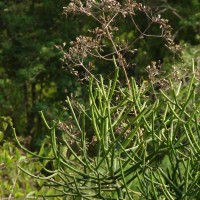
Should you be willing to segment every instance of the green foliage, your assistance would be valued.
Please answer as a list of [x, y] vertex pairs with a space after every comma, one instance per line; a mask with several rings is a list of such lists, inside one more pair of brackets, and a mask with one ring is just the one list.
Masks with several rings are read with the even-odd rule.
[[[50, 195], [56, 192], [51, 188], [43, 188], [42, 186], [44, 182], [43, 180], [39, 180], [30, 178], [30, 176], [24, 173], [16, 166], [20, 165], [31, 173], [36, 173], [41, 170], [43, 166], [40, 161], [32, 156], [27, 154], [21, 149], [17, 148], [15, 144], [12, 142], [1, 141], [0, 152], [0, 178], [1, 182], [0, 187], [0, 199], [37, 199], [38, 195], [46, 194]], [[20, 138], [20, 141], [24, 143], [23, 138]]]
[[[63, 8], [69, 1], [46, 0], [38, 1], [15, 1], [11, 0], [0, 2], [0, 22], [1, 26], [0, 35], [0, 95], [1, 115], [7, 116], [11, 116], [16, 127], [19, 131], [20, 135], [32, 135], [33, 138], [39, 137], [40, 133], [45, 131], [41, 125], [38, 117], [38, 110], [44, 110], [49, 120], [54, 118], [59, 113], [57, 108], [61, 106], [67, 95], [71, 93], [76, 93], [83, 101], [86, 92], [80, 84], [67, 72], [61, 68], [61, 64], [58, 59], [64, 55], [53, 47], [60, 45], [66, 41], [66, 47], [69, 48], [70, 43], [76, 36], [85, 33], [88, 37], [88, 29], [92, 30], [94, 27], [98, 27], [99, 23], [87, 16], [82, 15], [80, 16], [68, 15], [66, 20], [62, 14]], [[147, 75], [145, 68], [150, 62], [159, 60], [164, 61], [163, 66], [164, 70], [170, 71], [174, 62], [174, 56], [164, 45], [164, 40], [150, 37], [140, 38], [141, 34], [136, 27], [132, 26], [132, 21], [130, 18], [118, 17], [113, 26], [120, 26], [118, 32], [114, 31], [115, 41], [132, 41], [130, 49], [136, 53], [127, 55], [131, 67], [127, 70], [130, 75], [134, 75], [138, 81]], [[199, 41], [198, 25], [199, 19], [199, 4], [197, 0], [189, 1], [170, 0], [164, 1], [154, 1], [150, 0], [146, 1], [136, 1], [141, 2], [145, 5], [149, 5], [152, 9], [154, 16], [162, 15], [160, 16], [170, 19], [170, 23], [173, 27], [175, 40], [179, 43], [180, 41], [189, 43], [186, 45], [197, 45]], [[135, 14], [134, 19], [141, 31], [144, 31], [150, 24], [151, 19], [147, 17], [144, 13], [138, 10]], [[93, 58], [96, 71], [101, 74], [105, 72], [109, 74], [113, 72], [108, 69], [109, 64]], [[154, 22], [152, 28], [145, 33], [159, 35], [161, 32], [159, 27]], [[105, 53], [111, 53], [112, 48], [106, 48]], [[84, 70], [80, 69], [80, 74], [85, 74]], [[32, 141], [33, 147], [36, 141]], [[123, 0], [118, 2], [123, 4]], [[133, 42], [136, 38], [138, 42]], [[34, 127], [32, 126], [34, 120]]]
[[[160, 90], [159, 94], [154, 93], [154, 102], [151, 96], [147, 96], [149, 90], [148, 85], [145, 81], [141, 86], [137, 85], [134, 79], [131, 80], [131, 86], [130, 90], [126, 87], [121, 87], [118, 82], [118, 73], [119, 69], [116, 67], [114, 80], [106, 84], [101, 76], [98, 82], [91, 79], [88, 89], [89, 91], [89, 105], [80, 104], [67, 98], [67, 111], [65, 109], [51, 127], [45, 120], [43, 113], [41, 115], [45, 124], [49, 131], [49, 140], [41, 149], [39, 155], [34, 154], [22, 147], [24, 150], [41, 159], [45, 165], [43, 169], [49, 176], [32, 174], [19, 165], [20, 169], [31, 176], [45, 181], [43, 186], [48, 186], [55, 189], [58, 193], [55, 195], [45, 195], [47, 198], [60, 196], [73, 199], [161, 199], [198, 199], [200, 182], [199, 175], [200, 166], [199, 159], [200, 147], [199, 120], [199, 109], [200, 105], [196, 93], [198, 86], [195, 75], [194, 65], [193, 67], [192, 76], [185, 86], [182, 82], [173, 83], [169, 80], [167, 88]], [[63, 113], [69, 112], [71, 116], [63, 121]], [[15, 138], [18, 142], [16, 134], [14, 129]]]
[[35, 185], [37, 185], [37, 181], [32, 180], [25, 174], [16, 167], [20, 162], [26, 163], [24, 167], [28, 169], [34, 173], [35, 169], [41, 164], [35, 162], [33, 165], [33, 163], [27, 168], [27, 164], [33, 159], [29, 156], [21, 155], [22, 153], [15, 145], [9, 142], [4, 142], [4, 143], [0, 148], [0, 177], [1, 181], [0, 188], [0, 198], [3, 199], [15, 198], [16, 199], [21, 198], [25, 198], [31, 196], [33, 196], [33, 194], [37, 194], [39, 191], [39, 187]]
[[[0, 93], [1, 115], [11, 116], [16, 127], [19, 131], [21, 135], [31, 135], [35, 138], [39, 137], [38, 133], [43, 131], [38, 119], [38, 110], [46, 110], [51, 107], [48, 115], [49, 119], [54, 118], [51, 116], [56, 115], [57, 111], [54, 107], [59, 107], [65, 99], [66, 95], [81, 88], [78, 84], [72, 84], [73, 78], [65, 70], [61, 69], [61, 64], [58, 59], [63, 55], [53, 47], [59, 44], [66, 40], [69, 41], [74, 37], [79, 26], [73, 29], [74, 32], [69, 32], [72, 22], [63, 23], [64, 17], [61, 13], [64, 5], [66, 1], [47, 0], [39, 1], [10, 1], [4, 1], [0, 3], [0, 21], [1, 25], [0, 36]], [[80, 22], [73, 22], [74, 26]], [[35, 128], [33, 127], [33, 120]]]
[[[30, 1], [11, 1], [0, 1], [0, 106], [0, 145], [0, 179], [4, 181], [0, 186], [0, 198], [37, 198], [84, 199], [198, 199], [200, 195], [199, 190], [199, 156], [200, 152], [199, 115], [199, 68], [199, 0], [136, 1], [146, 5], [134, 4], [134, 9], [124, 4], [135, 1], [119, 1], [122, 7], [114, 1], [105, 1], [105, 6], [101, 6], [100, 1], [89, 1], [87, 5], [78, 0], [63, 9], [69, 20], [63, 24], [64, 17], [60, 13], [67, 2], [54, 0]], [[72, 69], [69, 73], [61, 68], [58, 58], [65, 56], [71, 51], [72, 58], [78, 58], [84, 69], [75, 69], [77, 62], [65, 64], [72, 64]], [[74, 46], [84, 48], [91, 57], [80, 60], [80, 56], [72, 51]], [[16, 148], [10, 139], [11, 134], [10, 127], [14, 125], [20, 136], [17, 138], [14, 128], [15, 138], [21, 149]], [[175, 53], [179, 46], [173, 43], [173, 39], [183, 47], [182, 62], [177, 62]], [[70, 73], [79, 74], [84, 84], [90, 79], [89, 87], [86, 83], [87, 92]], [[120, 68], [127, 72], [128, 76], [126, 81], [120, 70], [116, 66], [114, 71], [112, 62], [113, 54]], [[58, 118], [60, 107], [67, 95], [66, 107]], [[191, 72], [189, 66], [193, 57], [197, 67]], [[67, 8], [69, 12], [82, 13], [81, 17], [68, 15]], [[172, 29], [162, 17], [168, 18], [175, 31], [171, 34]], [[64, 47], [69, 47], [70, 40], [74, 40], [69, 52], [64, 51]], [[93, 43], [98, 40], [101, 49], [94, 49]], [[38, 110], [44, 110], [46, 117], [40, 111], [44, 124], [37, 114]], [[171, 78], [163, 78], [165, 69]], [[53, 48], [56, 45], [61, 47], [62, 52]], [[47, 122], [56, 119], [50, 127]], [[166, 41], [168, 48], [175, 51], [169, 52], [166, 47]], [[35, 154], [35, 150], [40, 148], [39, 152]], [[86, 36], [77, 37], [80, 33]], [[158, 60], [164, 65], [158, 65]], [[99, 79], [98, 73], [103, 74]], [[102, 34], [101, 29], [107, 31]], [[85, 44], [83, 39], [88, 39]], [[143, 80], [148, 76], [148, 81]], [[97, 34], [95, 39], [95, 30]]]
[[6, 131], [8, 127], [9, 126], [13, 126], [12, 119], [10, 117], [0, 116], [0, 142], [1, 142], [4, 136], [4, 134]]

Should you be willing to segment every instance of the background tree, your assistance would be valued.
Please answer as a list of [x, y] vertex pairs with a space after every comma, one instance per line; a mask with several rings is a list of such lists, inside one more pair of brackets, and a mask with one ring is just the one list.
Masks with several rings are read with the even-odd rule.
[[[78, 91], [78, 87], [76, 83], [70, 75], [66, 71], [62, 69], [62, 65], [58, 58], [62, 55], [53, 47], [66, 41], [70, 41], [74, 36], [78, 32], [82, 29], [79, 25], [80, 20], [64, 22], [65, 18], [62, 14], [62, 8], [67, 1], [44, 0], [42, 1], [34, 1], [1, 1], [0, 6], [1, 11], [0, 18], [1, 23], [0, 42], [0, 69], [1, 73], [0, 78], [0, 93], [1, 115], [11, 116], [20, 134], [35, 136], [38, 134], [42, 135], [41, 132], [42, 131], [40, 121], [38, 114], [38, 110], [52, 110], [48, 112], [49, 117], [53, 116], [56, 112], [56, 107], [58, 108], [65, 99], [67, 94]], [[73, 32], [70, 31], [73, 26]]]

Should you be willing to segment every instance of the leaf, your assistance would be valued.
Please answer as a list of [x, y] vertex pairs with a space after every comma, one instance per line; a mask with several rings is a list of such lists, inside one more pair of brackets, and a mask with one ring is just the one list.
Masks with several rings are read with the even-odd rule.
[[1, 130], [0, 133], [0, 142], [3, 140], [4, 134]]
[[2, 126], [4, 131], [6, 131], [7, 127], [8, 127], [8, 123], [6, 122], [2, 122]]
[[8, 126], [8, 125], [13, 126], [12, 119], [9, 117], [1, 116], [0, 119], [0, 131], [6, 132], [5, 131], [7, 130]]
[[24, 195], [24, 193], [20, 192], [16, 192], [15, 195], [15, 197], [23, 197]]
[[35, 191], [33, 191], [29, 192], [26, 196], [26, 198], [29, 198], [35, 196], [36, 191], [35, 193]]

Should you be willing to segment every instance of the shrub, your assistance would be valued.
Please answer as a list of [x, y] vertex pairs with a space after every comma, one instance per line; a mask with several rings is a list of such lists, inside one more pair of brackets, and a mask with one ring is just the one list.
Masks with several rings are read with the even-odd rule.
[[[150, 85], [144, 82], [139, 87], [132, 78], [130, 84], [131, 88], [126, 87], [122, 89], [118, 81], [118, 73], [119, 69], [116, 66], [114, 79], [106, 85], [102, 76], [100, 82], [90, 79], [89, 90], [89, 105], [78, 104], [69, 98], [66, 99], [67, 106], [59, 118], [54, 122], [52, 126], [48, 125], [42, 112], [41, 113], [43, 119], [49, 131], [49, 142], [42, 147], [40, 154], [35, 156], [42, 160], [47, 167], [42, 168], [48, 175], [32, 176], [37, 178], [46, 180], [44, 185], [54, 189], [59, 192], [55, 196], [70, 197], [74, 199], [78, 198], [89, 199], [192, 199], [198, 199], [199, 195], [199, 169], [200, 171], [199, 158], [200, 148], [199, 143], [200, 139], [199, 128], [199, 108], [200, 104], [196, 99], [196, 92], [197, 86], [193, 69], [193, 75], [188, 85], [184, 86], [181, 81], [177, 85], [169, 81], [168, 88], [160, 89], [160, 93], [154, 94], [154, 100], [148, 94]], [[65, 111], [71, 114], [65, 121], [62, 118]], [[45, 145], [49, 148], [48, 155], [45, 155]], [[55, 130], [59, 130], [62, 134], [57, 134]], [[20, 167], [25, 173], [30, 174]]]

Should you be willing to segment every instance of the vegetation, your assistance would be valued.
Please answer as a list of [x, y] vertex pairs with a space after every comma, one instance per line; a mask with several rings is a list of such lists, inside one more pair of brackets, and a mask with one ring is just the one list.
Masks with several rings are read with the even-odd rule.
[[[28, 1], [20, 2], [12, 1], [0, 3], [1, 14], [0, 19], [3, 28], [0, 32], [0, 92], [1, 111], [0, 126], [0, 154], [0, 176], [4, 183], [0, 189], [0, 195], [1, 199], [26, 198], [91, 199], [198, 199], [200, 182], [199, 169], [199, 158], [200, 150], [198, 81], [199, 83], [199, 23], [199, 1], [144, 1], [136, 3], [132, 1], [70, 1], [68, 5], [63, 1]], [[68, 17], [66, 24], [61, 11], [64, 5], [63, 13]], [[11, 139], [14, 133], [15, 140]]]
[[[49, 176], [37, 176], [25, 170], [19, 166], [22, 171], [36, 178], [46, 181], [44, 185], [54, 189], [60, 194], [50, 195], [45, 195], [45, 197], [56, 197], [61, 196], [70, 199], [82, 198], [85, 199], [156, 199], [160, 198], [165, 199], [198, 199], [199, 195], [199, 149], [199, 110], [200, 103], [196, 102], [196, 86], [195, 76], [192, 77], [188, 86], [182, 86], [182, 82], [179, 83], [178, 87], [174, 84], [170, 83], [168, 91], [159, 90], [161, 92], [154, 102], [149, 100], [149, 96], [146, 96], [147, 89], [145, 85], [138, 87], [133, 78], [130, 84], [131, 90], [127, 88], [121, 88], [117, 83], [119, 69], [116, 67], [115, 78], [107, 86], [101, 76], [100, 83], [93, 84], [93, 80], [90, 80], [89, 91], [89, 106], [85, 106], [81, 104], [76, 104], [67, 98], [67, 107], [71, 114], [68, 119], [63, 122], [62, 117], [66, 109], [61, 115], [52, 125], [48, 125], [42, 113], [41, 114], [45, 124], [49, 130], [49, 139], [44, 145], [39, 154], [34, 156], [43, 160], [44, 165], [47, 165], [43, 169]], [[45, 151], [47, 147], [51, 149], [47, 155]], [[57, 133], [57, 129], [62, 131], [62, 134]], [[76, 114], [75, 108], [81, 111]], [[183, 94], [187, 97], [183, 99]]]

